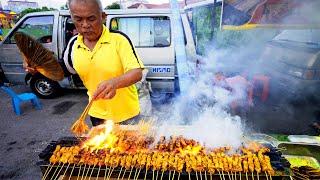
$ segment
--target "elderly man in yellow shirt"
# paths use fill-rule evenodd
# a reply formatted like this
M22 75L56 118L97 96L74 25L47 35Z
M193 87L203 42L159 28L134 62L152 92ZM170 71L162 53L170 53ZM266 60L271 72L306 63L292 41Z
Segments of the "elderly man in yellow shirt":
M140 110L137 90L134 84L142 79L142 70L144 66L137 55L133 45L128 37L124 33L111 31L102 24L106 16L102 9L100 0L68 0L71 17L79 34L70 40L67 47L64 52L63 60L67 70L71 73L79 75L88 91L87 93L90 99L94 100L89 112L93 126L101 124L106 120L112 120L116 123L129 123L134 120L139 114ZM27 68L28 72L34 69Z

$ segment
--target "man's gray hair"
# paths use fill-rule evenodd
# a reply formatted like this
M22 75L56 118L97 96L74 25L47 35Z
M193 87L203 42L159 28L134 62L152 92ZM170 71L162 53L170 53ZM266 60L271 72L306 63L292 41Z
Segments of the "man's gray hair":
M75 1L87 2L93 2L97 4L99 8L100 11L102 12L103 11L102 4L100 0L78 0ZM74 1L76 0L69 0L67 2L67 4L70 10L70 6L72 2L73 1Z

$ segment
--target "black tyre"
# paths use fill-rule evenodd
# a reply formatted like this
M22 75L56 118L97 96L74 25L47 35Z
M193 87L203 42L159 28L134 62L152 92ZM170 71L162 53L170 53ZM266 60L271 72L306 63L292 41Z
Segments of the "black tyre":
M53 81L41 75L37 75L33 77L32 78L30 82L30 87L31 89L38 97L46 99L52 98L56 97L59 93L60 88L59 84L55 81Z

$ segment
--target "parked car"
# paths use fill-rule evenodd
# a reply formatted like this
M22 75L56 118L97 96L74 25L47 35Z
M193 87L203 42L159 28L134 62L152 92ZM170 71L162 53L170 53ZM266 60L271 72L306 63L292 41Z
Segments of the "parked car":
M175 55L174 36L172 29L173 26L171 10L152 9L152 10L131 9L129 10L113 10L107 11L106 26L114 30L120 30L129 36L133 43L142 61L149 70L147 80L151 82L152 92L153 98L162 98L179 90L178 81L178 73L176 69ZM28 14L21 19L8 34L0 44L0 62L7 79L12 83L22 83L26 82L37 95L44 98L49 98L54 97L57 93L59 88L67 88L76 89L83 88L83 84L77 75L73 75L61 81L57 82L48 79L40 74L32 75L25 72L22 65L22 58L13 37L14 33L18 31L22 31L32 36L53 52L61 60L63 51L71 37L76 33L68 11L51 11L49 12L41 12ZM181 17L183 26L186 52L187 56L189 62L195 62L196 54L195 46L189 23L185 13L181 10Z
M292 99L313 99L320 100L320 30L316 29L310 29L306 30L283 30L268 43L264 51L260 60L262 64L260 64L263 72L270 77L271 88L271 92L278 95L288 97Z

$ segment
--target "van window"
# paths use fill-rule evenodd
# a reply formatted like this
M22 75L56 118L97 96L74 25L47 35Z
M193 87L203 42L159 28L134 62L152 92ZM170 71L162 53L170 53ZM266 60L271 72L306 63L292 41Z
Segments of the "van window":
M27 19L19 26L15 32L23 32L29 35L40 42L41 43L50 43L52 42L53 24L54 20L54 16L39 16L35 17L31 17ZM13 44L15 44L14 36L12 35L15 33L12 33L9 39L6 43Z
M111 19L110 26L110 30L118 30L124 33L129 36L133 44L137 47L166 47L171 45L170 21L169 17L162 16L160 17L125 17L115 18Z

